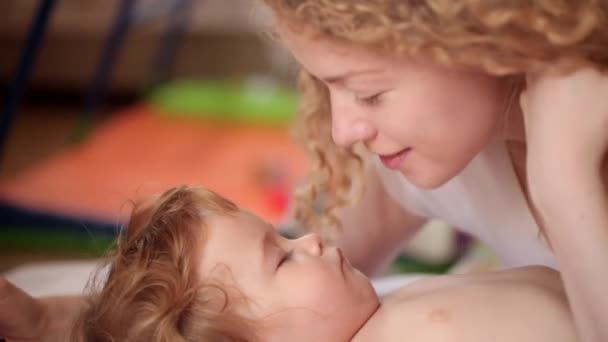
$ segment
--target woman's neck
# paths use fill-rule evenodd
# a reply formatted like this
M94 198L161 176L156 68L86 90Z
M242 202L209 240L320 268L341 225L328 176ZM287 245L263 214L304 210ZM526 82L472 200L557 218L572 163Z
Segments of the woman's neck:
M512 80L507 83L506 87L504 105L497 126L496 138L508 142L512 142L525 143L526 139L525 134L525 126L523 114L520 104L520 96L523 86L519 80Z

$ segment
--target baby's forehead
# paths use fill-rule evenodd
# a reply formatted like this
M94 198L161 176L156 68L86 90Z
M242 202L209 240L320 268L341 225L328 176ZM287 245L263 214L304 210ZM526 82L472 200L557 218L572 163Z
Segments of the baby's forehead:
M264 234L268 231L273 229L272 225L246 209L240 209L239 211L225 215L215 215L208 220L207 221L207 228L209 231L210 235L215 235L220 237L223 235L232 235L234 234L246 236Z
M225 265L231 268L239 268L239 264L248 263L255 263L262 251L263 241L268 234L276 234L272 226L255 215L245 210L241 210L233 215L223 215L210 218L206 223L206 237L201 245L200 257L201 271L207 273L221 264Z

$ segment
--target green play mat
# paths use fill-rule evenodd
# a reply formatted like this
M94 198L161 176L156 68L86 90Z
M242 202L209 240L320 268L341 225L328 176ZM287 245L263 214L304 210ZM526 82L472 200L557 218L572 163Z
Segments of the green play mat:
M246 123L279 124L286 124L290 122L294 115L297 103L297 97L293 91L280 87L262 84L221 81L190 81L186 80L167 83L149 93L148 101L166 115L195 117L223 121Z

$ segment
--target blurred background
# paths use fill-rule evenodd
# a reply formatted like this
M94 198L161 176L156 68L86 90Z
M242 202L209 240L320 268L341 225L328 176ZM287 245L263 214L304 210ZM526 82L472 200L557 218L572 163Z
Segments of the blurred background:
M303 159L289 138L288 125L297 102L293 92L294 64L286 52L264 34L271 21L263 7L251 0L209 1L185 0L12 0L0 2L0 85L2 92L2 145L0 170L1 270L36 255L32 252L44 252L41 258L48 258L50 252L63 256L70 252L95 256L104 248L128 213L127 202L185 182L207 185L276 222L287 207L287 194L298 172L304 169Z
M75 260L98 257L106 250L129 213L130 202L179 184L201 184L216 191L275 223L284 222L291 191L306 172L306 162L300 150L290 138L289 127L297 102L294 86L297 67L287 52L266 35L272 23L268 11L255 0L5 0L0 3L0 82L1 99L0 140L0 273L32 261ZM439 222L429 226L395 264L391 272L441 273L453 266L470 248L471 242Z

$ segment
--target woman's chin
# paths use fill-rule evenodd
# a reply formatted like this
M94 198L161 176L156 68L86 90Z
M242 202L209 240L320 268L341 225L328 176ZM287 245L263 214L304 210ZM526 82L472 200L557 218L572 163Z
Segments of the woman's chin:
M428 171L406 170L400 170L400 173L412 184L419 188L429 190L435 189L443 185L451 179L455 175L443 173Z

